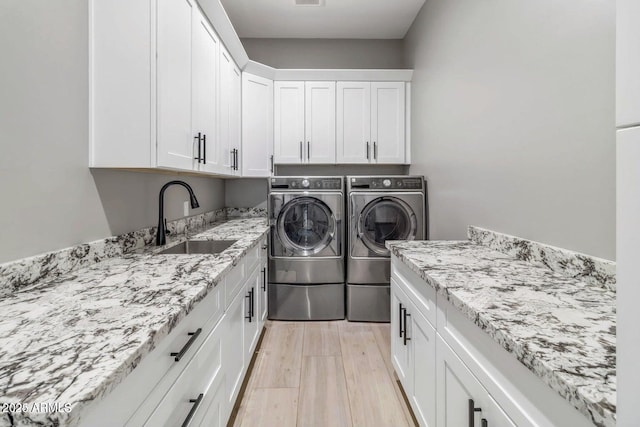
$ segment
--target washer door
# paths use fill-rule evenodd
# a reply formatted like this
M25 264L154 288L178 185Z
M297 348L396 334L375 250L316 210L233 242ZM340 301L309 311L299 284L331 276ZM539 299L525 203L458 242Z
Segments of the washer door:
M390 240L415 240L417 229L416 215L407 203L395 197L380 197L368 203L363 209L358 219L358 236L368 249L376 254L385 256L389 256L389 251L385 246L385 241Z
M296 255L309 256L320 252L328 246L334 238L337 225L336 219L327 205L319 199L312 197L297 197L285 204L278 215L277 222L277 233L283 246Z

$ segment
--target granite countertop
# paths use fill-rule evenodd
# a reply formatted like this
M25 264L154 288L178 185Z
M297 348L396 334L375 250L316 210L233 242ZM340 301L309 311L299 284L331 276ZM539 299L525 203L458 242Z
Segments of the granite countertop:
M269 229L265 218L244 218L215 223L190 235L193 240L239 240L222 253L214 255L157 255L153 253L184 241L187 237L169 238L167 246L160 248L149 246L135 252L85 267L5 297L0 302L0 403L19 402L29 404L53 402L66 403L68 411L21 413L17 411L10 414L3 410L0 416L0 425L75 425L88 404L108 393L192 310L247 251L258 243Z
M445 298L522 363L597 425L611 427L615 426L616 395L615 310L615 290L582 281L469 241L411 241L407 242L386 242L392 253L437 291L437 298Z

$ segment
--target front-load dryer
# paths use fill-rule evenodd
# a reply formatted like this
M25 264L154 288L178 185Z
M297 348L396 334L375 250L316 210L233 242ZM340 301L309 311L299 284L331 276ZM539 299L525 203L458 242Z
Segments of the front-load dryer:
M269 318L276 320L324 320L345 319L344 202L344 183L342 177L274 177L270 179L268 204L270 229L269 274Z
M426 228L426 196L424 178L420 176L347 176L348 215L347 294L347 320L354 321L388 322L390 318L390 252L385 246L386 240L421 240L425 238Z

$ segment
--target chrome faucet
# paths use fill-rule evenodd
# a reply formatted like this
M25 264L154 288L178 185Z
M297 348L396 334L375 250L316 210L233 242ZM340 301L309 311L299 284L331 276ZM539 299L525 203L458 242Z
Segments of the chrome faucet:
M198 201L194 193L192 188L187 183L182 181L175 180L167 183L161 188L159 195L159 217L157 229L156 240L156 245L160 246L166 244L166 223L164 217L164 194L166 189L170 186L175 184L180 185L184 187L188 190L190 196L190 200L191 208L195 209L199 207Z

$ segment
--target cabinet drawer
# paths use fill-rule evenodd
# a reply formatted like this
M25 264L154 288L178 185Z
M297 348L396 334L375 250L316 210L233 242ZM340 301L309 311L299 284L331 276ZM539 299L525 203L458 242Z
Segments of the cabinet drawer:
M168 336L164 338L152 352L145 356L139 365L112 391L91 410L81 424L81 426L96 427L119 425L125 425L128 419L138 413L149 414L168 390L196 353L209 333L222 317L223 311L224 286L217 285L184 319L179 321L176 327ZM170 353L179 353L192 338L191 344L178 362ZM202 330L196 338L187 334L197 331L200 327Z
M406 294L411 301L425 318L435 329L437 316L436 309L436 292L434 288L429 285L422 279L405 265L394 257L393 258L391 274L397 284Z
M246 258L242 258L232 269L227 275L225 279L225 285L226 293L225 302L225 307L229 307L230 304L233 300L244 284L247 276L248 271L246 267Z
M191 361L154 410L144 423L144 426L181 426L192 410L194 416L202 409L202 403L210 401L209 393L216 393L223 377L222 370L222 339L224 328L219 324L208 336ZM133 419L127 425L136 426L142 424ZM201 393L202 397L198 399Z

